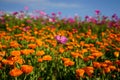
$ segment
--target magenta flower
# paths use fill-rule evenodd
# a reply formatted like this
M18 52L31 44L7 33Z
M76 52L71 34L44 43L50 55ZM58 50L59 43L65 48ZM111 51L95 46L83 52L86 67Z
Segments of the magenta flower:
M23 28L23 31L28 31L31 27L32 26L27 26Z
M27 11L29 8L30 7L26 6L23 8Z
M64 44L69 40L64 36L62 36L58 35L54 38L60 43Z
M13 15L17 15L19 13L17 12L13 12Z
M39 12L41 16L43 16L48 15L43 11L41 11Z
M99 15L100 14L100 10L95 10L96 15Z

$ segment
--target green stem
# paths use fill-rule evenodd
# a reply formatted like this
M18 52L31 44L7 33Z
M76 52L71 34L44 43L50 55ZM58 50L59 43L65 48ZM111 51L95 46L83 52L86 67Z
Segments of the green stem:
M15 80L17 80L17 77L15 77Z
M26 80L27 75L26 74L23 80Z

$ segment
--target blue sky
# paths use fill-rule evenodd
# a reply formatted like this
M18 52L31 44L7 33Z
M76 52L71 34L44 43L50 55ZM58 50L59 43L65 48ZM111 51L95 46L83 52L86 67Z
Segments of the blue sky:
M56 13L60 11L61 13L62 11L62 15L67 17L74 16L76 14L77 14L82 17L86 16L87 15L92 16L94 15L94 11L96 10L100 10L102 13L102 15L110 16L115 13L119 16L120 16L120 0L0 0L0 10L3 10L8 12L17 11L24 10L24 7L27 6L29 7L29 12L33 11L34 10L43 10L49 14L52 12L55 12Z

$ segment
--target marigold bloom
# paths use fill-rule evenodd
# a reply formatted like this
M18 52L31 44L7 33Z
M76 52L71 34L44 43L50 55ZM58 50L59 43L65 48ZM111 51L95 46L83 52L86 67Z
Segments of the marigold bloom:
M119 54L119 52L114 52L114 56L117 57L119 57L120 52Z
M20 56L21 52L19 51L12 51L11 54L13 56Z
M80 77L83 77L85 72L85 70L83 69L77 69L76 71L76 75Z
M65 51L64 48L60 47L59 50L60 53L63 53Z
M109 60L105 60L104 63L106 63L108 65L112 65L113 63Z
M21 50L21 53L25 55L31 54L35 52L33 49L23 49L25 50Z
M96 52L91 54L93 55L92 56L96 57L100 57L104 54L101 52Z
M72 66L76 63L72 61L67 60L69 61L65 61L64 64L66 66Z
M81 52L83 55L86 51L87 52L89 51L86 49L82 49Z
M27 65L23 65L22 64L21 69L25 74L28 74L32 72L33 70L33 66Z
M70 50L74 48L72 45L68 45L67 48L68 49Z
M0 61L4 58L0 56Z
M112 71L116 69L116 67L111 65L112 66L107 66L111 69L109 70L113 70Z
M17 68L12 69L9 73L10 75L11 76L16 77L22 75L23 72L19 69Z
M120 60L116 60L115 63L120 66Z
M93 67L98 68L102 67L101 66L99 62L93 62Z
M44 60L42 58L38 58L38 62L42 62Z
M71 55L75 58L77 58L80 54L75 52L71 52Z
M105 63L101 63L101 67L104 67L102 68L109 66Z
M17 41L11 41L10 44L10 46L14 48L18 48L20 45L20 43L19 45Z
M45 57L44 55L42 59L46 61L51 61L52 59L53 58L49 55L45 55Z
M42 49L41 51L37 51L36 56L41 56L45 54L45 53Z
M39 39L38 40L37 38L36 43L38 46L42 46L43 42Z
M104 72L107 73L111 72L110 71L110 69L111 68L108 67L104 68Z
M94 72L94 68L89 66L84 68L86 74L91 77Z
M62 59L61 57L62 61L70 61L70 58L66 58L62 57Z
M35 44L28 44L28 47L32 49L34 49L38 46Z

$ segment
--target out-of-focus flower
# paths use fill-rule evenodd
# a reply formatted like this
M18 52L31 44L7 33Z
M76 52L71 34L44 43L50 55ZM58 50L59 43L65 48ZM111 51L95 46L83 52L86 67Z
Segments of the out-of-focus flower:
M68 18L68 22L70 23L74 23L76 21L72 18Z
M16 15L18 14L18 12L14 12L11 14Z
M63 44L64 44L69 40L64 36L57 35L55 38L57 41Z
M16 68L13 69L9 72L10 76L16 77L19 76L23 73L20 69Z
M120 53L116 51L115 53L114 51L114 55L116 58L117 56L118 58Z
M43 11L41 11L39 12L41 16L43 16L48 15Z
M51 13L51 14L54 18L56 15L56 13Z
M45 55L45 57L44 55L42 59L45 61L51 61L52 59L53 58L49 55Z
M20 56L21 52L19 51L12 51L11 54L13 56Z
M30 7L26 6L23 8L27 11L29 8Z
M85 72L85 70L83 69L77 69L76 71L76 75L79 77L83 77Z
M21 69L25 74L28 74L32 72L33 70L33 66L27 65L23 65L22 64Z
M61 15L63 13L59 12L58 11L58 15Z
M67 66L72 66L76 63L74 61L68 60L66 61L64 61L64 65Z
M95 10L96 15L99 15L100 14L100 10Z
M118 21L119 19L117 15L118 14L113 14L112 17L113 20Z
M37 51L36 56L41 56L45 54L45 53L42 49L41 51Z
M32 27L28 26L26 27L25 28L24 26L23 31L27 31Z

